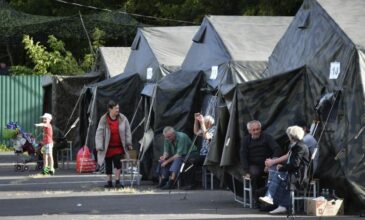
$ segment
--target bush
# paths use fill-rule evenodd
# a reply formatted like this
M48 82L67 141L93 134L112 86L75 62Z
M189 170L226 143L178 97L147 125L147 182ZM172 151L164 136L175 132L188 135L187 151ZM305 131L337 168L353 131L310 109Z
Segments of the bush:
M10 147L8 147L4 144L0 144L0 152L9 152L14 150Z
M16 137L17 133L17 131L13 129L3 129L2 131L2 135L3 139L8 140Z

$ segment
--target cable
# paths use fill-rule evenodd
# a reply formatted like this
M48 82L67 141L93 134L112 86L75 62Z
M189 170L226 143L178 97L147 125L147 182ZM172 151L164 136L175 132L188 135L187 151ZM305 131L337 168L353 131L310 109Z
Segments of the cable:
M174 19L157 17L133 13L129 13L121 11L115 11L118 13L135 16L135 17L139 17L152 19L157 20L172 21L174 22L185 23L193 24L197 25L199 23L188 21ZM95 10L107 11L108 12L112 12L114 11L109 9L103 8L99 8L94 6L84 5L78 3L74 3L61 0L54 0L54 1L65 4L73 5L79 7L83 7Z

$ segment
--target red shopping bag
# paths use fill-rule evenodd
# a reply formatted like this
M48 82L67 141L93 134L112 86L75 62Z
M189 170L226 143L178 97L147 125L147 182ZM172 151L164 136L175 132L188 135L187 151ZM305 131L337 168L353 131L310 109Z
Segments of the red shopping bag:
M79 173L87 173L94 172L96 168L96 161L90 158L91 154L89 148L86 146L82 146L84 147L81 147L77 154L76 161L76 171Z

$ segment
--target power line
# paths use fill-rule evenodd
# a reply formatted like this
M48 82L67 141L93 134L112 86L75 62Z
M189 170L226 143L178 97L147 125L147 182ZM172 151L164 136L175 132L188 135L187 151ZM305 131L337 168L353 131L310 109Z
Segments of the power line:
M153 16L143 15L141 14L129 13L121 11L116 11L117 13L129 15L137 17L147 18L152 19L158 20L171 21L181 23L187 23L197 25L198 23L193 22L174 19L157 17ZM73 5L79 7L89 8L90 9L103 11L112 12L114 11L109 9L104 8L100 8L93 6L88 5L84 5L77 3L69 2L62 0L54 0L57 2L65 4Z

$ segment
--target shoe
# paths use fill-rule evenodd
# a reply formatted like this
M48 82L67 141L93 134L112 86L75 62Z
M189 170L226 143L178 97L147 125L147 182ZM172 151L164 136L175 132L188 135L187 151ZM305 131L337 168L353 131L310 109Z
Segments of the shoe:
M287 208L282 206L277 206L279 207L274 210L269 212L271 214L282 214L287 212Z
M160 188L163 190L167 190L176 188L174 186L174 181L173 180L169 180L163 187Z
M168 179L166 178L162 178L160 182L157 186L156 188L161 188L166 185L166 184L168 181Z
M113 186L112 181L107 181L107 184L103 186L105 187L103 188L112 188Z
M44 175L48 175L49 173L50 172L48 167L44 167L42 173Z
M115 188L118 189L124 189L124 187L125 186L121 185L119 180L116 180L115 184Z
M275 205L262 204L259 211L263 212L267 212L266 213L271 211L277 208L279 206Z
M195 189L195 186L193 185L189 185L181 187L182 190L191 190Z
M272 205L273 205L273 199L272 198L268 196L263 196L265 197L259 197L259 201L260 201L267 204Z

